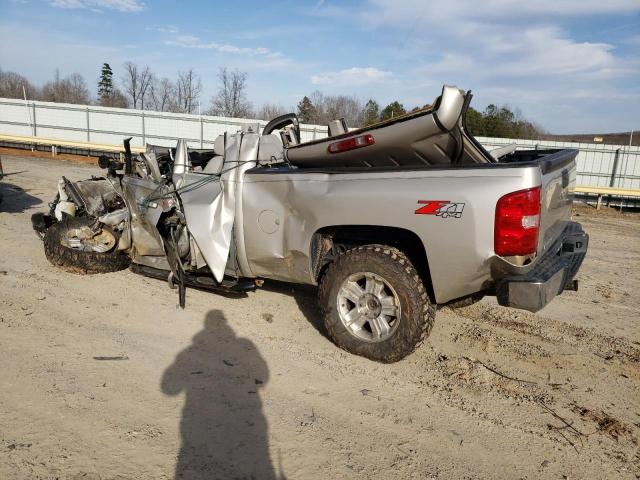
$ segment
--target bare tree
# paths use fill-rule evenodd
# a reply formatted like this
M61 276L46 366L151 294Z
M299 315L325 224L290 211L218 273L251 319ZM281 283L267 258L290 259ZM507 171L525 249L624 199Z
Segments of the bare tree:
M364 122L363 113L363 106L361 101L355 97L350 97L343 95L339 95L335 96L329 96L325 97L325 103L324 107L327 117L327 122L335 119L344 118L348 126L353 127L358 127L362 126Z
M82 104L88 104L90 101L90 95L88 86L82 75L74 73L63 79L67 87L67 100L69 103Z
M218 76L221 84L217 95L212 98L210 112L214 115L233 117L246 118L251 116L251 105L246 98L246 85L247 73L238 70L230 71L225 67L220 69Z
M314 108L310 113L309 123L326 124L333 120L344 117L349 127L358 127L364 125L364 108L362 103L358 98L341 95L325 95L318 91L314 91L307 97Z
M197 104L202 91L202 85L200 77L194 72L193 68L191 68L185 72L179 72L177 84L177 103L178 111L186 113L194 113Z
M23 98L23 93L26 93L27 99L34 99L38 94L37 88L30 83L25 77L15 72L9 71L4 71L0 69L0 97L9 98Z
M153 75L150 71L148 66L141 68L132 62L129 61L124 63L125 74L123 81L125 92L129 97L133 108L139 108L144 109L145 102L149 87L153 79Z
M154 76L150 71L148 66L144 66L146 67L141 71L140 76L140 103L141 109L145 109L145 102L148 96L148 92L149 88L153 81Z
M286 108L281 105L265 102L262 106L256 113L255 118L263 120L270 120L281 115L283 115L289 112Z
M128 108L128 104L129 104L127 96L123 92L117 88L113 88L111 93L108 97L100 99L100 105L103 106L119 108Z
M172 111L174 106L176 103L176 87L168 78L164 77L161 79L154 78L149 88L149 103L154 110L163 112L166 111Z
M139 88L138 83L139 77L138 70L138 66L131 62L124 63L125 75L122 80L123 86L126 94L130 97L133 107L136 109L139 98Z
M57 69L53 80L46 83L42 88L40 98L45 101L80 104L88 104L90 101L90 94L86 83L83 77L79 73L74 73L66 77L61 79Z

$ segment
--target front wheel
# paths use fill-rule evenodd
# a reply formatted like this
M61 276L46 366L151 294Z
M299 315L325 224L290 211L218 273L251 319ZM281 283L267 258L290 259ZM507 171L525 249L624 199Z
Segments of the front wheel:
M367 245L347 251L328 267L321 280L319 292L320 304L323 310L325 326L331 339L340 347L350 352L384 363L396 362L413 352L431 332L435 318L435 306L430 302L423 282L410 260L398 249L381 245Z
M67 217L48 228L44 236L44 248L47 259L54 265L68 272L84 274L114 272L128 268L130 261L128 256L119 251L115 250L117 243L117 239L114 233L104 227L96 233L91 228L92 220L85 217Z

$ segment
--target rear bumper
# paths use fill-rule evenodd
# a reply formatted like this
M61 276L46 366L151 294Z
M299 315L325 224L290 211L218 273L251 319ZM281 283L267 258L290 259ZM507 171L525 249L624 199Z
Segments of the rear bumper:
M515 275L504 277L496 282L496 296L500 305L536 312L548 304L555 296L560 294L566 289L576 289L576 285L573 280L586 255L588 244L588 236L582 229L581 224L574 222L570 222L553 246L538 260L533 268L523 275Z

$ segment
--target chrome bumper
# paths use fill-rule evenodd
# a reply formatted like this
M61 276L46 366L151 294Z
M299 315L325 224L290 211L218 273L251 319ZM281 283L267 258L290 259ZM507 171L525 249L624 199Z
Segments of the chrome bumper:
M571 222L556 242L536 263L534 268L524 275L516 275L504 277L496 282L496 295L500 305L536 312L548 304L555 296L560 294L565 290L577 290L577 283L573 280L586 255L588 244L588 236L583 230L579 223Z

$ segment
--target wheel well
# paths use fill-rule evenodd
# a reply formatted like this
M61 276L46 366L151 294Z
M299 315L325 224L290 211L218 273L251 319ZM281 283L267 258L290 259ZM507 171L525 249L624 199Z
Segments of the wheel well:
M317 231L312 237L310 257L314 281L319 281L328 265L332 262L342 253L352 248L364 245L373 244L387 245L397 248L407 255L420 275L423 281L432 302L436 302L435 299L426 251L424 246L417 234L409 230L396 227L364 225L342 225L325 227Z

